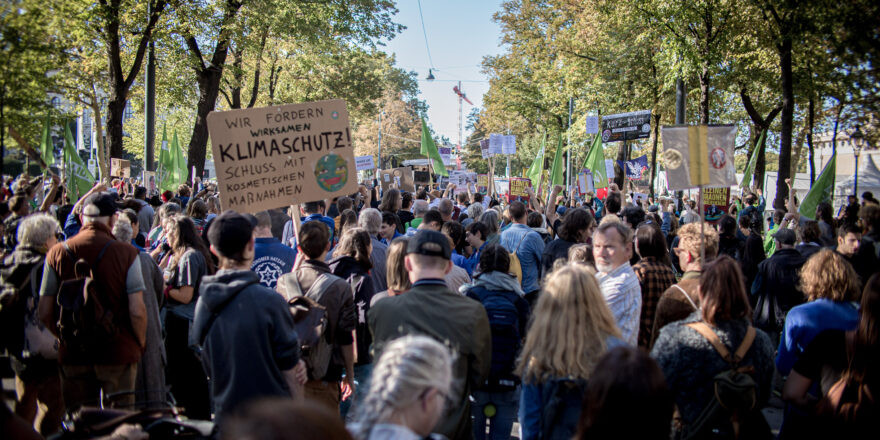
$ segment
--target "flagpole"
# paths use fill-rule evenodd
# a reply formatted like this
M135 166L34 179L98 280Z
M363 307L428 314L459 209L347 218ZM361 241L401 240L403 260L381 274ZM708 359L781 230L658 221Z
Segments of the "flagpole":
M700 244L701 266L705 265L705 233L704 228L705 228L703 192L703 187L701 184L698 188L699 205L700 225Z

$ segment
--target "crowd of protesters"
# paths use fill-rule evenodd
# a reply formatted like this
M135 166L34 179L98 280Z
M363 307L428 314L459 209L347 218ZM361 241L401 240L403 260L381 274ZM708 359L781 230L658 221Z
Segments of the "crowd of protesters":
M567 197L560 186L531 190L526 203L445 184L408 191L367 181L355 194L251 214L225 211L215 185L199 181L156 196L127 180L97 185L79 200L70 200L61 180L5 179L0 209L3 262L0 266L2 347L11 360L16 383L14 409L0 408L2 438L38 438L60 432L63 420L88 407L135 409L174 408L183 418L213 421L218 438L493 439L645 438L771 438L774 434L761 411L777 395L785 410L779 438L843 436L850 439L877 432L880 359L880 207L870 193L851 198L835 218L830 203L819 204L813 219L799 215L794 196L782 208L767 212L762 192L746 190L716 222L703 221L696 200L665 197L645 200L611 186L604 196ZM143 438L142 426L114 432L114 438ZM748 404L731 408L725 389Z

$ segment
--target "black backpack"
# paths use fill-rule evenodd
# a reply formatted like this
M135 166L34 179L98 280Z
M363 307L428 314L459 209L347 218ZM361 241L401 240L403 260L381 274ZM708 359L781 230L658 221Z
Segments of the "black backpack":
M282 294L287 301L290 311L294 318L301 346L302 358L306 362L308 377L312 380L320 380L327 374L333 354L333 345L330 339L329 322L325 307L307 295L312 292L322 292L327 290L337 277L327 274L323 274L318 277L307 292L303 292L294 272L283 274L276 284L276 291Z
M755 369L751 366L743 367L739 365L754 342L756 331L751 325L736 352L732 354L708 325L702 322L686 324L707 339L721 357L728 363L730 368L715 375L713 382L713 397L695 421L682 427L681 440L710 439L755 439L760 440L773 438L769 425L758 407L758 386L752 375Z
M515 389L519 383L519 379L514 373L517 357L521 348L522 341L518 311L514 303L505 292L497 292L478 287L472 290L472 294L479 299L486 311L491 330L492 352L490 373L486 385L487 389L493 391L509 391Z
M93 263L89 263L86 259L77 257L65 242L62 246L66 254L74 263L75 278L61 282L57 297L57 303L59 307L59 317L57 323L60 342L68 349L80 353L91 353L105 348L115 339L119 331L115 323L113 312L104 305L98 291L94 270L99 264L113 240L109 240L101 250Z

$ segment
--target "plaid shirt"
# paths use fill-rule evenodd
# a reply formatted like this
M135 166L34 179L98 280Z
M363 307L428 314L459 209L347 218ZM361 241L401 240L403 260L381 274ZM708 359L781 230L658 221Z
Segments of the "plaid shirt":
M642 297L639 331L638 336L638 346L647 349L652 339L653 323L658 302L663 293L676 282L675 276L670 267L653 257L645 257L633 266L633 270L638 278Z

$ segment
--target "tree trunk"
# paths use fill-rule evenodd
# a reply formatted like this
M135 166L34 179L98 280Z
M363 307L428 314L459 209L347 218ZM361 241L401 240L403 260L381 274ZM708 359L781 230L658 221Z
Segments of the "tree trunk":
M203 173L206 155L206 151L208 138L207 115L214 110L219 93L222 74L222 65L217 68L209 68L204 70L199 76L199 93L200 97L197 107L197 114L190 143L188 147L187 164L187 172L191 172L192 168L195 167L197 175L201 176ZM193 176L189 176L187 180L192 181Z
M654 199L655 197L654 188L654 184L657 173L656 166L657 162L656 160L658 145L659 131L661 115L658 113L652 115L654 118L654 133L652 145L652 149L650 169L649 198Z
M780 61L781 83L783 101L781 115L781 126L777 181L777 189L773 205L777 209L783 209L788 196L788 190L785 180L790 177L793 127L794 103L792 61L792 41L790 35L784 35L781 42L777 47Z
M111 95L107 105L107 136L109 143L109 149L110 157L115 158L122 158L124 150L123 147L123 131L124 113L127 101L127 95L126 91L118 90Z
M96 161L103 181L109 182L109 177L110 169L107 158L103 129L101 122L101 109L96 95L91 96L91 103L90 107L92 111L96 133L96 138L95 140L98 156Z
M710 75L707 67L703 66L702 72L699 76L700 88L700 97L699 110L700 124L706 125L709 124L709 115L710 101L709 97L710 79Z
M626 141L622 141L619 145L617 159L614 164L615 173L615 177L614 181L622 192L625 192L624 184L625 180L625 172L618 163L628 160L627 143Z
M232 50L233 60L232 66L233 70L232 73L233 79L230 92L231 96L230 109L241 109L241 95L244 78L243 65L243 50Z

